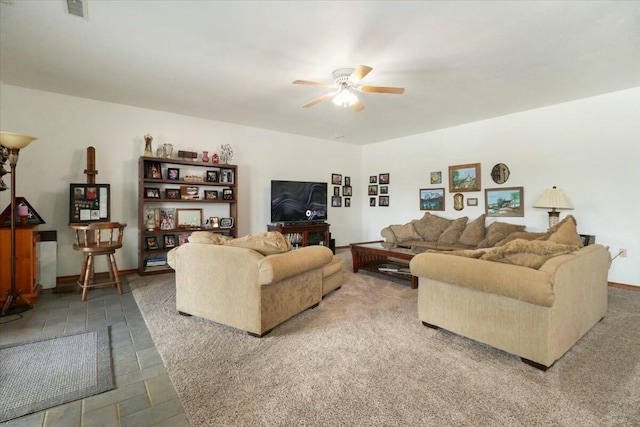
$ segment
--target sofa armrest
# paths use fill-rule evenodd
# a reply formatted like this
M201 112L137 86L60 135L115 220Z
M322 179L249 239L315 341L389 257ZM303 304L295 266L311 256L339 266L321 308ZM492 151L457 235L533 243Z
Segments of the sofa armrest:
M260 285L268 285L305 272L319 268L330 263L333 258L333 253L329 248L318 245L316 246L308 246L280 254L276 254L265 257L257 262L259 278L258 280Z
M396 237L392 230L391 230L390 226L386 227L381 230L381 235L385 240L386 243L395 243L396 239Z

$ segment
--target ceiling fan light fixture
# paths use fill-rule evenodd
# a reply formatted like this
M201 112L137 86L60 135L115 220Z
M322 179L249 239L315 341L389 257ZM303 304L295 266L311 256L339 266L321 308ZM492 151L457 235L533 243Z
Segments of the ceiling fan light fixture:
M358 97L351 91L348 88L344 88L339 91L339 93L335 95L332 101L336 105L344 107L349 107L354 105L358 101Z

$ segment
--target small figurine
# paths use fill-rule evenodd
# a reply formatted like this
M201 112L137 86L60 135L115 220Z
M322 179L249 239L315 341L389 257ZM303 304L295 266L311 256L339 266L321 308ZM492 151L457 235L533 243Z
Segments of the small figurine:
M202 158L202 162L204 162L205 163L209 161L208 151L203 151Z
M149 157L153 156L152 143L153 138L150 134L146 134L144 137L145 143L145 147L144 156L148 156Z
M217 153L214 153L212 156L212 163L214 164L218 164L219 162L219 157Z

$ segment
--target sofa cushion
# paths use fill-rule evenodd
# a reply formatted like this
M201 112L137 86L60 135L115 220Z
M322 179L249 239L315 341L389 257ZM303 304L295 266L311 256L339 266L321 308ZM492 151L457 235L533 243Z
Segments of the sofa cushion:
M468 246L477 247L480 242L485 238L486 233L486 229L485 224L486 214L482 214L476 219L468 223L461 234L458 242Z
M224 246L231 246L251 249L265 256L287 252L291 250L291 243L279 232L264 232L259 234L249 235L235 239L230 239L223 242Z
M421 220L413 221L414 228L423 240L436 242L444 230L454 221L447 219L426 212Z
M575 219L572 215L569 215L560 222L549 229L544 235L539 238L539 240L547 240L552 242L581 247L583 246L582 240L577 231L577 223Z
M228 240L232 238L217 233L206 231L196 231L192 232L188 239L190 243L213 244L219 245Z
M449 225L440 235L437 240L440 243L455 244L459 239L468 221L468 217L465 216L457 219L453 220Z
M566 245L548 241L516 239L500 247L495 248L486 252L480 259L518 265L531 268L538 269L549 259L556 256L570 253L579 249L577 245Z
M395 242L402 242L410 240L416 240L422 238L416 231L412 223L408 223L401 225L392 225L389 227L393 233L395 237Z
M523 225L518 225L501 222L496 221L487 227L485 239L480 242L477 246L478 248L493 247L496 243L505 238L509 235L514 232L523 231L526 227Z

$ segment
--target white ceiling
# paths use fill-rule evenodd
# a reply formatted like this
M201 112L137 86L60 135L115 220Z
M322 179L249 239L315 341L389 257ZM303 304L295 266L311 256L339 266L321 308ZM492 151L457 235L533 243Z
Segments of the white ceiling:
M64 0L33 1L0 0L0 79L7 84L303 135L358 144L377 142L624 89L640 86L640 2L636 1L352 1L172 1L168 0L86 1L89 13L85 19L67 14ZM329 91L320 87L293 85L295 79L330 82L333 69L363 64L374 67L362 84L406 87L405 95L365 93L358 95L366 108L361 113L341 108L328 101L304 110L301 105Z

